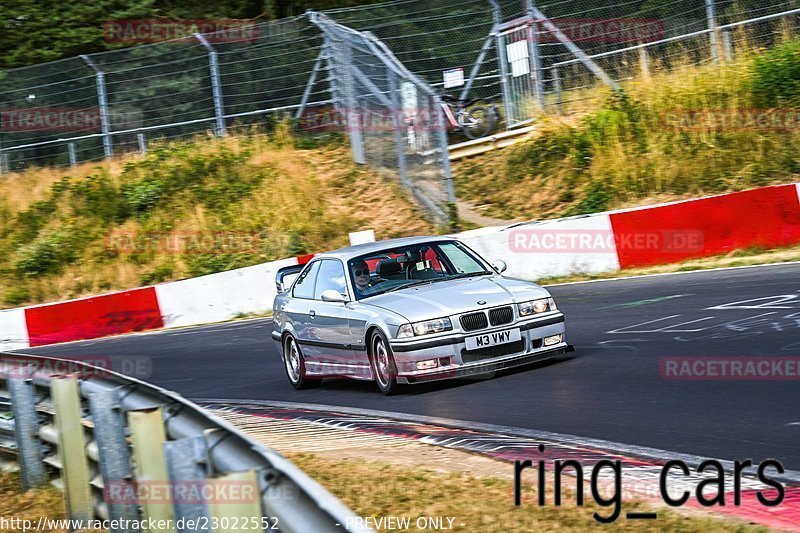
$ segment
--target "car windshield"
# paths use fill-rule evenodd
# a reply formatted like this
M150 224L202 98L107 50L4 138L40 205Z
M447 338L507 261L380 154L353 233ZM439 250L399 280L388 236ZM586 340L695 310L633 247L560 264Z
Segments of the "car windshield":
M459 278L491 274L484 264L474 253L457 241L441 241L430 243L418 243L402 247L388 249L351 259L347 264L356 295L359 300L414 285L433 283Z

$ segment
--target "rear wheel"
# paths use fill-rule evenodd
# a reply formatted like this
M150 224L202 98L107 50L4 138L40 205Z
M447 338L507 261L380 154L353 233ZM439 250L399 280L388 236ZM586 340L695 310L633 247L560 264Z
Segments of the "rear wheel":
M397 371L393 355L388 341L382 332L376 331L372 336L370 344L371 350L371 362L376 382L380 391L385 395L392 395L397 393L399 389L396 379Z
M304 358L296 339L290 335L286 335L283 344L283 361L287 376L292 386L298 390L312 387L320 384L321 380L307 378Z
M461 125L465 135L471 139L477 139L488 135L494 128L496 120L493 113L483 107L470 107L460 118Z

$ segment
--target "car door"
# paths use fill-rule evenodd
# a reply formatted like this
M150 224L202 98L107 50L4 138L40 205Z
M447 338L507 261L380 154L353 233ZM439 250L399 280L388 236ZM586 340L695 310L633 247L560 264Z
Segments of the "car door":
M310 312L312 307L316 281L321 261L317 260L309 264L299 275L292 288L291 297L287 299L286 305L283 309L287 326L301 346L309 371L316 374L315 364L316 366L315 354L308 350L307 344L310 340L309 326L310 322Z
M354 361L349 323L350 310L347 303L337 302L325 302L320 298L325 290L333 290L341 294L349 301L350 297L348 293L343 262L337 259L323 259L321 263L315 287L315 294L311 309L308 329L311 347L322 373L334 375L351 375L359 371L359 365Z

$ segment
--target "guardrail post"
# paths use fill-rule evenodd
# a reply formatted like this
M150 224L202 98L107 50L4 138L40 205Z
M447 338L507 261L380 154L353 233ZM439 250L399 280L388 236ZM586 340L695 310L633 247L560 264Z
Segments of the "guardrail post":
M256 530L260 531L267 528L262 528L263 515L257 470L231 473L216 476L207 480L207 484L211 487L211 494L219 494L232 491L225 491L232 485L237 486L239 498L231 498L232 501L220 501L216 497L209 503L210 515L220 526L213 533L238 533L242 531L241 523L243 519L250 521L255 518L258 522ZM270 521L269 526L274 524Z
M0 175L10 172L8 161L7 152L0 150Z
M216 121L216 135L221 137L226 134L226 128L219 71L218 62L218 55L216 51L202 34L196 32L194 35L208 51L209 55L209 62L212 91Z
M94 433L99 452L99 464L104 486L104 500L108 507L109 519L118 521L117 524L123 525L139 519L138 510L135 501L136 492L132 479L129 453L125 433L124 418L118 392L113 389L95 391L89 395L89 403L94 425ZM109 530L113 533L138 533L138 529L126 527L119 527Z
M68 143L67 145L68 149L69 161L71 167L77 167L77 155L76 150L75 143Z
M144 133L138 133L137 136L138 149L141 155L142 154L143 155L147 153L147 142Z
M715 5L714 0L705 0L707 21L708 29L712 31L709 32L709 40L711 57L714 63L719 63L718 37L718 33L716 20Z
M11 378L7 380L15 426L15 438L18 450L18 460L21 473L23 491L46 484L49 479L44 468L42 447L38 437L38 416L35 409L35 400L32 380L20 378Z
M53 376L50 383L50 393L55 409L55 423L58 433L58 453L62 463L67 515L70 519L81 520L90 520L94 516L85 439L78 382L74 375Z
M174 533L175 529L173 509L171 501L167 502L154 501L166 494L171 494L167 464L164 449L164 444L166 440L162 409L160 407L148 409L128 411L128 421L131 432L134 459L136 466L136 480L140 490L144 487L149 494L145 501L140 501L144 518L151 518L155 521L173 525L169 528L150 530L155 531ZM154 493L160 494L157 498L153 498Z
M207 448L205 438L199 435L198 437L188 438L165 442L164 449L170 481L173 487L180 483L190 483L200 488L205 484L205 469L203 465L207 462ZM209 517L209 509L204 501L184 500L177 498L173 502L174 515L178 520L182 520L182 527L178 527L179 533L211 533L211 525L202 519ZM189 527L190 523L195 527Z
M104 72L86 55L79 56L92 68L95 73L98 97L98 102L103 138L104 154L107 159L111 158L113 153L110 126L110 122L108 112L107 96L105 83Z

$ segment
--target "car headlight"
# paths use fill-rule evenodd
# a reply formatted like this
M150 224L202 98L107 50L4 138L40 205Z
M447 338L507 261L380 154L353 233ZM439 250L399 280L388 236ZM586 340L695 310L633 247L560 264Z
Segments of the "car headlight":
M437 319L402 325L399 329L397 334L397 338L405 338L441 332L451 330L453 329L451 321L449 318L440 318Z
M555 301L551 298L542 299L524 302L518 304L519 316L526 316L543 313L549 311L556 310Z

